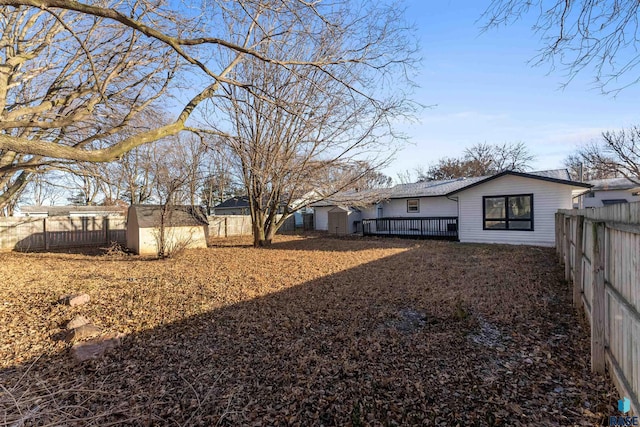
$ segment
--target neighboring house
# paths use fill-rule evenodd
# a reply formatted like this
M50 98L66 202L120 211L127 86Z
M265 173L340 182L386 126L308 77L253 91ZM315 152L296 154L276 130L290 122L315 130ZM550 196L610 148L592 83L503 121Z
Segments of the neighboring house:
M355 210L359 211L364 234L444 238L466 242L528 244L550 246L555 245L555 212L559 209L571 209L573 199L589 188L589 184L571 181L567 170L555 170L525 173L507 171L492 176L435 181L398 185L390 189L384 198L377 203L366 206L356 206ZM316 228L330 231L328 212L333 208L330 202L316 206ZM347 233L355 233L355 225Z
M314 191L310 191L299 198L291 201L290 206L291 209L297 209L293 214L288 228L292 231L297 227L303 227L303 215L313 213L313 209L306 206L312 201L321 198L318 192ZM245 196L233 197L226 200L213 208L213 214L222 216L225 215L250 215L249 199ZM284 213L284 206L286 202L282 202L278 210L278 214Z
M20 209L21 215L28 217L44 218L45 217L84 217L125 216L127 212L127 206L21 206Z
M593 186L590 191L583 196L582 202L584 208L592 208L601 207L613 204L635 202L640 201L640 186L626 178L612 178L608 179L602 179L586 181Z
M170 251L181 248L207 248L208 224L204 208L196 206L169 206L164 218L164 229L165 249ZM163 207L155 205L132 205L128 212L127 235L127 247L134 252L141 255L157 255L159 251L159 245L163 218L162 213Z
M247 196L241 196L239 197L234 197L230 198L219 204L215 206L213 211L214 215L249 215L250 213L249 200Z

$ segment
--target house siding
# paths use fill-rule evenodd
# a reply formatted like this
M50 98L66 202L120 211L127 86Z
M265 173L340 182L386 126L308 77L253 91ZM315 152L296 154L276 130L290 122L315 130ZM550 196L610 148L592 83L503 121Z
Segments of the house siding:
M589 208L604 207L603 200L620 199L626 199L628 203L640 201L640 196L633 196L631 190L594 190L594 197L587 197L585 194L583 201L583 208Z
M314 226L315 230L328 231L328 213L334 206L323 206L321 207L314 207Z
M523 244L543 246L555 246L555 214L558 209L572 209L572 186L514 176L507 175L497 179L457 193L458 201L459 231L459 238L460 242L477 243L490 243ZM496 230L483 230L483 196L517 195L518 194L533 194L534 231Z
M412 218L427 217L438 217L457 216L458 211L456 201L442 196L440 197L411 197L399 199L391 199L381 204L383 211L383 217L389 218L402 217ZM419 199L419 212L407 212L407 199ZM363 211L363 218L369 219L376 218L377 214L375 208Z

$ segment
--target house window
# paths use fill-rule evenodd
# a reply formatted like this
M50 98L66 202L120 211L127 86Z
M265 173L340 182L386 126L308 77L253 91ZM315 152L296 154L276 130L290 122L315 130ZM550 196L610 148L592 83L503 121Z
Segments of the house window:
M419 199L408 199L407 202L407 212L410 213L419 213Z
M486 230L508 230L533 231L533 194L527 194L523 195L495 196L483 196L483 228Z

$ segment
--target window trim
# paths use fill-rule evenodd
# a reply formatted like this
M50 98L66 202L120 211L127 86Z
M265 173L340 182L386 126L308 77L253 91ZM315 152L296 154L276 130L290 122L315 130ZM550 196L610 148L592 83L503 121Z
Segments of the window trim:
M531 232L535 231L534 222L534 193L529 193L525 194L518 194L498 195L482 196L482 216L483 230L496 231L512 231ZM525 229L509 228L509 221L524 221L521 219L508 219L508 199L511 197L530 197L530 219L525 221L530 221L531 225L530 229ZM488 219L486 217L486 200L491 198L503 198L505 203L505 218L496 219L492 218ZM502 229L490 228L486 226L487 221L505 221L505 228Z
M412 199L407 199L406 203L407 213L420 213L420 199L418 198L410 198ZM415 201L417 205L416 208L416 210L410 210L409 205L409 204L411 201Z

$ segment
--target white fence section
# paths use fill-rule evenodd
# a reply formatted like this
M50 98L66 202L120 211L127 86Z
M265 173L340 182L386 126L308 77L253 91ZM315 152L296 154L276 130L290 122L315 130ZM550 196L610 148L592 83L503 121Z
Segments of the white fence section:
M210 216L207 218L209 223L209 237L221 237L240 236L251 235L252 233L251 217L248 215L228 215L226 216Z
M225 216L210 216L207 218L209 223L209 237L220 237L243 236L248 236L252 235L251 215L227 215ZM295 218L291 215L279 229L278 232L290 232L295 231Z
M126 237L126 217L58 217L42 218L14 217L0 218L0 250L16 250L20 251L43 250L87 246L110 245L113 241L125 245Z
M560 261L565 265L565 279L573 284L573 299L576 306L584 309L591 326L591 358L592 368L596 373L608 370L621 395L630 398L633 414L639 414L640 406L638 398L640 394L640 202L628 204L619 204L596 209L560 210L556 215L556 248Z

